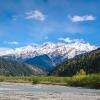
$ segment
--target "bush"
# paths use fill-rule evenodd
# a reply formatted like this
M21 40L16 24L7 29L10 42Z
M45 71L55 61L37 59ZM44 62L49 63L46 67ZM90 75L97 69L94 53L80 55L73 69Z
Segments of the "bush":
M34 77L32 83L35 84L39 84L40 80L36 77Z
M76 75L86 75L86 71L85 73L84 69L80 69L79 73L78 71Z

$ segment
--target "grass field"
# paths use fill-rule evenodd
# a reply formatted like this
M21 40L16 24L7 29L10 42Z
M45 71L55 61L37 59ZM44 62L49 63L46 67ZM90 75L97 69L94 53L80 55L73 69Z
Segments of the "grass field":
M49 76L14 76L16 77L10 76L0 76L0 81L3 82L17 82L22 83L26 82L25 83L27 82L35 84L46 84L59 85L74 86L90 87L93 88L100 88L100 74L93 74L89 75L76 75L72 77L63 77Z

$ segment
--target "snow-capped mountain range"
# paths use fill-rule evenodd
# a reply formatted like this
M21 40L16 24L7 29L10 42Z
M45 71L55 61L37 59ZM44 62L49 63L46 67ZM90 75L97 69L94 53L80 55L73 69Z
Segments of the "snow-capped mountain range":
M90 43L85 43L77 42L68 44L66 43L57 43L47 42L49 43L45 43L41 45L35 46L29 45L24 47L12 49L10 48L0 48L0 56L10 57L11 59L16 60L23 60L35 57L40 55L44 55L44 54L48 55L55 64L55 65L59 64L65 60L63 59L68 59L72 58L77 55L85 53L91 51L95 49L97 49L97 47L93 45L88 44Z

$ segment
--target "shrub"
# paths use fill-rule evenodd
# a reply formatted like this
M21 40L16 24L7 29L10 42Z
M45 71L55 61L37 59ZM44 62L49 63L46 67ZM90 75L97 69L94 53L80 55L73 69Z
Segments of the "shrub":
M85 73L84 69L80 69L79 73L78 71L76 75L86 75L86 71Z
M40 80L36 77L34 77L32 83L35 84L39 84Z

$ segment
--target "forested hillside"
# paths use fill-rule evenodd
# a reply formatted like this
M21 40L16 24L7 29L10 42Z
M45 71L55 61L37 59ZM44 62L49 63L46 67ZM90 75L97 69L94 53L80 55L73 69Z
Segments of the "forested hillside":
M91 52L80 55L66 61L57 67L55 69L51 74L53 75L62 76L72 76L76 74L81 70L79 69L83 69L86 73L87 74L96 73L100 73L100 48L98 48L98 49Z

